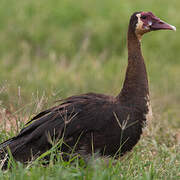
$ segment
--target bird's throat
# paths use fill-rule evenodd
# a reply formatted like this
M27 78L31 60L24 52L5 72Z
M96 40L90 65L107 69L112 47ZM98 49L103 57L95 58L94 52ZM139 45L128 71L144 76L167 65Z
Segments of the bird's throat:
M120 94L119 97L128 98L130 101L130 99L135 100L138 98L146 98L149 94L148 82L146 69L143 56L142 57L141 49L141 45L139 40L135 33L129 28L128 35L128 67L127 67L125 80Z

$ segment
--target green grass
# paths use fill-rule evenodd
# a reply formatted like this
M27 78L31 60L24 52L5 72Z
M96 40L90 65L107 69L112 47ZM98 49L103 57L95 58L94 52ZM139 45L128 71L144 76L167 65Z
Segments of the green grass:
M91 161L87 166L77 160L73 163L60 161L45 168L39 161L31 166L24 167L20 164L15 164L11 171L3 172L0 171L0 179L87 179L164 179L180 179L180 149L176 137L180 128L180 63L179 59L180 55L180 35L179 31L180 27L180 16L179 12L180 6L180 2L173 0L132 1L102 0L96 1L88 0L84 1L64 0L59 1L55 0L48 1L42 0L37 1L33 0L29 1L1 0L0 15L0 110L7 109L15 116L17 127L13 125L10 132L5 131L6 117L1 118L1 125L0 142L16 134L27 120L31 118L36 113L52 105L55 100L72 95L94 91L95 92L116 95L120 90L122 85L127 64L126 33L130 15L135 11L151 11L156 15L171 24L177 26L177 32L160 31L147 34L142 41L142 46L143 52L146 62L150 85L152 107L154 116L145 134L141 139L132 152L116 163L111 158L108 163L99 158Z

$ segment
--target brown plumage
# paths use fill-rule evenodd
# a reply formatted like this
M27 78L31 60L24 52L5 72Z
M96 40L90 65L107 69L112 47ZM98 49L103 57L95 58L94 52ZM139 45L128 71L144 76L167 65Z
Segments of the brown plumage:
M146 116L149 111L149 92L147 76L144 60L141 52L140 39L143 34L152 30L165 29L174 29L174 27L162 21L156 17L150 12L136 12L131 17L128 32L128 65L125 80L120 94L116 97L93 93L89 93L77 96L72 96L64 99L60 105L47 110L40 113L29 122L25 126L16 137L14 137L0 144L0 157L3 161L6 154L7 147L9 147L14 159L23 163L26 163L37 157L52 147L51 140L58 140L63 137L64 144L62 144L61 151L66 153L70 153L74 147L74 152L81 154L83 156L89 155L96 151L103 156L114 156L118 157L131 150L138 141L142 133L142 129L146 121ZM4 160L3 163L3 168L6 169L8 160Z

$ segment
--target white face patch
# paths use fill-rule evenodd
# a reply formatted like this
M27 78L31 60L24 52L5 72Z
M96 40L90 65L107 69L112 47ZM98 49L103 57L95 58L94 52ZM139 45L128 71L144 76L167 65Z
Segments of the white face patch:
M148 24L149 26L144 26L144 24L142 20L141 19L141 14L139 13L140 14L136 14L136 15L138 19L138 21L136 25L136 31L135 32L138 39L140 41L143 34L149 31L151 29L148 27L153 24L152 23L151 21L147 22L150 24Z
M136 30L141 30L143 26L143 22L141 20L141 14L137 14L136 17L137 15L138 21L136 25Z
M139 41L141 40L141 36L142 36L140 32L141 31L143 26L143 21L142 23L140 16L141 18L141 14L137 14L136 17L137 15L138 21L136 25L136 31L135 32Z

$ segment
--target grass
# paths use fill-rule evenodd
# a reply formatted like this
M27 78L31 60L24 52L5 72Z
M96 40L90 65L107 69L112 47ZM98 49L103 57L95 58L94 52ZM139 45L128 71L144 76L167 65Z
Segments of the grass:
M72 95L88 92L95 92L116 95L120 90L123 82L127 61L126 37L127 27L130 15L135 11L143 10L146 11L151 11L164 20L177 27L177 33L165 31L154 32L147 35L143 38L142 44L143 52L146 62L150 85L152 107L154 116L145 134L141 139L132 152L116 163L111 159L107 162L100 158L90 161L87 166L77 160L73 163L60 161L45 168L39 161L31 166L24 167L20 164L15 164L11 171L3 172L0 171L0 179L88 179L180 179L180 151L178 135L180 128L180 70L179 72L180 63L179 59L180 55L179 13L180 3L174 0L169 1L167 0L162 1L158 0L146 1L138 0L135 2L128 0L122 2L114 0L85 1L61 0L62 1L50 0L28 1L2 0L0 8L0 109L4 114L0 121L1 125L0 142L16 134L23 126L25 122L38 112L52 105L55 100ZM5 130L10 120L17 122L10 127L8 132ZM6 109L10 114L5 114Z

